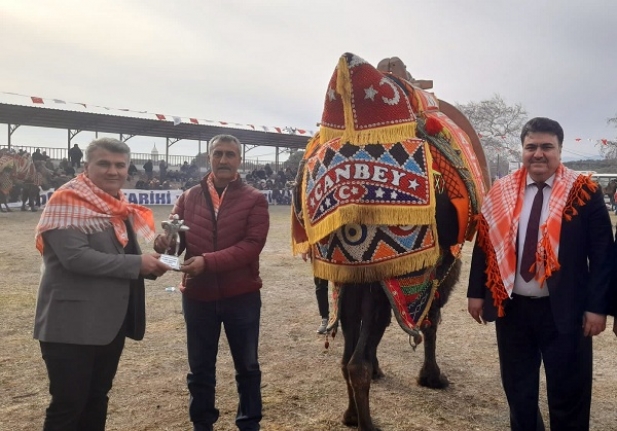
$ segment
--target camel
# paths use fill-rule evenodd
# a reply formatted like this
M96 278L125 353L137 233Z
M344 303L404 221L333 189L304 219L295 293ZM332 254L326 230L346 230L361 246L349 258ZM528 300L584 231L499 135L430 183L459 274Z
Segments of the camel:
M478 138L468 121L454 108L424 90L428 81L415 86L404 66L397 77L392 69L381 72L356 55L347 52L340 59L328 86L319 134L309 144L299 168L292 208L293 252L311 252L314 276L333 281L336 310L328 328L334 332L340 322L345 344L341 366L348 393L348 406L343 415L343 423L363 431L378 431L372 420L369 399L371 380L383 376L377 357L377 348L393 312L397 322L415 344L424 339L425 360L418 379L420 385L432 388L445 388L449 382L436 363L436 334L442 308L447 301L460 273L460 250L475 234L475 218L490 177Z
M32 212L38 211L35 205L40 191L39 185L43 184L44 178L37 168L35 163L29 155L21 155L9 152L5 152L0 158L0 172L2 172L2 177L3 187L1 199L6 200L11 189L16 183L21 185L21 198L22 202L21 211L26 211L27 204Z

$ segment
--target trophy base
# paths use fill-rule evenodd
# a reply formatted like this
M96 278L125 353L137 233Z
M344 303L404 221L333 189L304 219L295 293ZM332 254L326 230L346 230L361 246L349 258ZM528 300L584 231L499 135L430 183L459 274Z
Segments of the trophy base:
M173 255L163 254L162 254L159 259L161 262L169 266L174 270L179 271L180 269L180 261L179 257Z

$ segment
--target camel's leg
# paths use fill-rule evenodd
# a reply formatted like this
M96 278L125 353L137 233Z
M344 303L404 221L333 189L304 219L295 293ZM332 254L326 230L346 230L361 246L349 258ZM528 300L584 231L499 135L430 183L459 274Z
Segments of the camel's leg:
M427 317L431 325L421 327L424 338L424 350L425 356L424 363L419 373L418 382L419 385L435 389L441 389L446 388L449 384L447 377L441 372L436 359L436 337L437 331L441 318L441 309L446 303L459 277L460 273L461 262L458 258L450 268L451 260L445 268L439 268L438 275L442 269L448 272L441 275L446 278L441 284L438 291L439 294L432 304Z
M424 362L419 374L418 381L419 385L435 389L441 389L446 388L449 384L447 377L442 374L436 360L436 337L440 314L440 308L434 302L429 313L429 319L432 325L422 328L422 332L424 337L424 351L425 355Z
M348 426L355 427L358 425L358 417L353 389L349 374L348 365L357 344L360 331L361 322L357 286L353 285L342 285L340 291L340 306L339 311L341 327L344 337L344 349L341 366L344 379L346 383L348 395L348 406L343 416L343 423Z
M374 315L374 320L375 324L374 329L371 333L370 339L368 344L369 348L369 357L373 365L372 370L372 380L378 380L384 377L384 374L379 365L379 362L377 356L377 349L385 332L391 321L391 308L389 302L385 294L381 296L382 301L376 301L376 312ZM379 295L375 294L375 300L379 299Z
M378 302L384 294L379 282L355 287L360 293L361 325L357 344L347 366L349 377L353 391L358 419L358 431L379 431L373 424L370 412L369 397L373 366L370 351L376 352L376 346L371 346L370 342L382 338L377 335L375 318L378 308Z
M340 290L340 302L341 306L339 310L341 327L344 337L344 349L341 366L344 379L346 383L348 394L348 406L343 416L343 423L348 426L357 426L358 422L355 400L348 369L348 365L356 345L359 334L359 330L361 323L359 314L356 310L356 296L354 295L353 286L343 285Z

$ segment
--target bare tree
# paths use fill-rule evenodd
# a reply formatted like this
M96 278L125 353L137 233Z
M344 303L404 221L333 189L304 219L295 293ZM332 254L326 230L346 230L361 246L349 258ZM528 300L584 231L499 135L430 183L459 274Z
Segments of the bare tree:
M508 165L509 161L516 162L521 161L521 153L520 132L528 118L528 114L521 104L509 105L496 93L491 99L463 104L457 104L457 108L467 117L478 134L487 158L491 166L491 172L501 175L508 173Z
M300 162L302 159L304 155L305 151L303 150L298 150L291 152L291 153L287 161L286 160L283 164L285 168L289 167L293 172L297 172Z

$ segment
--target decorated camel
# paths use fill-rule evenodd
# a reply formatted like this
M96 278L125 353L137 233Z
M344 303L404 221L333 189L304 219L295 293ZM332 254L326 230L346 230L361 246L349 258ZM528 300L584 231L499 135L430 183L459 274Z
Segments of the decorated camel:
M0 210L2 210L1 205L4 204L7 212L11 212L7 202L8 196L15 183L20 183L22 187L22 192L21 196L22 202L21 210L26 212L26 203L32 212L36 212L35 202L40 190L39 186L44 185L45 178L42 172L46 169L42 165L39 170L30 156L26 154L22 155L7 151L3 151L0 155Z
M342 421L363 431L375 431L369 408L370 379L381 376L377 358L377 347L391 318L391 310L402 329L408 333L414 346L424 338L425 358L418 380L420 385L441 389L449 383L435 362L436 334L442 308L459 276L461 249L466 240L472 240L476 230L475 219L490 177L478 139L468 121L453 107L438 100L409 75L391 70L392 59L380 63L381 72L356 55L348 53L341 57L328 85L319 133L308 145L299 169L293 205L292 232L294 253L311 252L314 276L334 282L335 312L328 325L334 333L340 320L345 343L341 369L348 388L349 404Z

